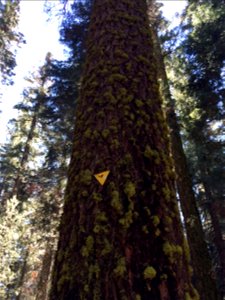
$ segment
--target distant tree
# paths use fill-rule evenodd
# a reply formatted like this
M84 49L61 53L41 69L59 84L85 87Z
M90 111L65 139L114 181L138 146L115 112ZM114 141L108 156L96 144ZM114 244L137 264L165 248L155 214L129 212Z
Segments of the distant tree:
M80 80L84 62L85 54L85 45L88 25L89 23L92 0L74 1L69 11L64 16L60 32L60 41L67 46L68 52L68 56L67 60L63 61L52 60L47 71L48 78L52 81L52 83L49 89L49 95L46 101L45 110L43 113L43 123L46 122L46 124L54 123L55 131L61 132L67 142L68 152L69 154L71 150L74 124L74 113L80 87Z
M51 272L51 267L55 244L57 237L57 226L61 207L67 167L71 150L71 142L73 131L73 117L79 86L81 67L84 59L82 54L85 37L85 29L86 23L80 21L85 18L84 9L86 2L75 3L72 7L79 20L75 22L70 18L72 25L68 21L63 23L62 40L67 28L73 27L74 35L68 35L65 39L67 43L76 48L79 43L79 49L73 56L71 51L67 62L58 62L53 60L49 53L46 57L46 63L34 76L27 78L30 87L25 89L23 95L23 101L14 107L19 111L19 117L11 122L11 138L1 149L0 163L1 173L1 207L2 227L10 218L7 208L11 202L10 198L16 196L15 200L17 204L13 206L13 214L17 215L21 223L12 222L11 230L19 237L25 233L20 232L20 224L29 224L28 228L34 232L33 238L26 238L17 243L23 249L23 253L14 248L14 263L18 266L10 271L11 276L6 280L7 267L5 263L2 272L5 279L1 278L3 286L4 293L8 294L10 298L15 296L19 299L35 297L42 300L47 297ZM11 247L15 248L14 243L9 237L8 243L3 228L0 234L3 243L8 245L7 253L2 250L2 255L11 256ZM28 213L31 201L33 204L32 213ZM71 44L68 38L77 40ZM8 260L9 266L13 263ZM76 36L80 31L80 37Z
M224 140L222 136L224 132L223 126L224 112L224 67L225 55L224 46L225 28L224 24L225 10L220 1L215 0L211 1L202 1L198 4L193 1L189 1L187 8L183 16L182 33L181 43L176 51L176 57L172 60L170 70L170 78L173 82L173 89L175 97L177 101L176 105L182 126L182 130L185 141L185 149L188 156L190 169L193 175L194 185L198 200L198 204L201 210L208 238L221 293L225 295L225 259L224 222L225 218L224 209L224 181L225 177L224 168Z
M24 247L25 244L27 247L28 241L32 244L32 236L31 238L32 226L28 222L27 214L28 210L31 214L32 208L31 203L27 203L25 208L23 212L18 213L18 208L19 202L15 197L7 201L5 208L4 216L1 215L0 226L0 254L1 258L0 271L0 299L15 299L18 291L18 280L20 277L21 263L26 260L27 251Z
M161 101L159 95L151 38L148 25L146 1L104 1L96 0L93 7L88 38L85 68L81 82L80 97L77 106L73 151L69 172L63 217L61 222L59 244L53 274L52 288L50 299L157 299L199 299L191 283L191 276L188 270L188 248L185 244L179 217L174 186L174 177L168 146L167 128L160 105ZM101 186L93 175L109 170L105 185Z
M34 247L28 247L31 241L27 239L23 245L26 252L22 258L18 252L20 262L14 277L18 279L11 287L11 293L17 294L17 300L26 297L35 297L42 300L48 295L49 283L51 276L51 267L55 244L57 237L57 226L64 189L67 167L71 150L71 142L73 134L73 117L79 88L81 67L83 63L84 49L85 31L86 23L81 21L85 17L84 10L85 1L74 4L71 8L79 18L79 22L71 19L72 25L68 21L63 23L62 40L67 28L73 28L73 34L68 35L65 39L67 44L76 47L79 43L79 49L73 57L71 50L68 60L64 62L54 61L49 53L46 57L46 63L34 76L27 78L30 87L26 88L23 93L24 97L22 102L16 105L19 112L19 118L13 121L11 125L11 140L2 148L0 165L1 171L1 203L3 219L7 218L6 207L8 199L14 195L20 199L15 214L20 206L22 222L28 222L35 232L33 241ZM22 201L28 203L30 199L34 202L34 210L27 220ZM69 38L77 41L69 43ZM34 150L39 143L39 151ZM36 159L38 163L32 168ZM17 231L14 224L12 230ZM35 273L36 277L31 275Z
M0 44L0 63L1 79L3 83L13 83L11 78L13 74L13 70L16 65L15 54L11 46L19 43L24 42L23 35L16 30L18 24L19 18L19 8L20 0L8 0L4 1L0 0L0 37L1 35Z
M15 196L22 202L24 196L25 200L27 197L24 186L28 184L29 180L32 176L29 172L30 168L29 163L37 156L37 152L34 146L34 141L38 139L38 122L40 113L43 108L45 95L45 87L47 79L43 74L44 67L40 68L38 76L33 74L31 78L27 79L32 87L23 90L23 101L15 106L15 107L19 112L18 118L11 121L11 133L10 140L2 150L0 164L0 168L2 168L2 198L1 205L4 206L5 201ZM9 184L9 178L6 177L8 173L11 179L11 184Z
M30 87L25 89L23 95L23 101L15 106L19 111L19 116L11 125L11 138L1 151L0 163L1 173L1 220L2 228L0 235L3 245L6 243L7 239L11 237L11 231L16 236L15 241L10 240L12 245L7 247L4 254L6 258L11 256L12 251L11 247L14 247L15 257L13 262L17 267L11 267L12 263L8 259L8 265L4 263L3 276L1 283L6 294L10 292L10 295L16 295L16 299L24 299L24 297L32 297L36 290L39 273L42 265L42 259L47 245L53 248L57 234L57 225L62 197L64 176L66 155L61 161L48 157L50 151L47 142L47 135L52 142L51 133L50 128L42 127L43 112L48 91L48 80L45 72L49 62L49 54L45 65L40 68L39 72L28 79ZM7 237L3 229L9 218L8 207L12 201L16 201L17 204L13 206L14 211L10 214L15 214L20 222L15 223L11 221L10 231ZM7 268L11 268L11 277L6 278ZM45 160L45 166L41 163ZM54 167L58 164L58 168ZM10 285L10 289L6 286ZM63 149L61 142L61 149Z
M171 147L174 163L176 175L176 179L175 179L181 207L183 215L187 238L190 248L191 258L194 274L194 281L202 299L209 300L218 299L218 295L215 282L212 277L212 263L208 251L206 242L204 237L204 233L200 218L190 175L180 133L180 126L178 122L178 118L175 111L175 102L170 91L169 81L167 76L163 53L161 49L160 40L157 32L163 22L162 18L159 14L156 3L152 2L152 4L149 8L150 19L156 59L158 66L158 75L161 93L164 103L168 123L170 131Z

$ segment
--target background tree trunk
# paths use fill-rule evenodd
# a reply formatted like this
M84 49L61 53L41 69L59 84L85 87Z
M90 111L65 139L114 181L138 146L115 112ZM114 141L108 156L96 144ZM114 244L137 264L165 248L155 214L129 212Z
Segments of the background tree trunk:
M37 289L36 300L47 300L48 298L48 292L49 280L51 269L52 261L54 252L52 248L53 246L49 243L47 243L46 250L43 259L42 268L40 272L39 279L37 286Z
M19 288L19 293L17 297L15 298L18 300L22 300L23 298L23 293L24 281L27 271L27 262L29 255L29 249L27 249L26 248L25 253L23 260L23 263L21 267L20 274L20 276L18 280L18 284L17 284Z
M213 242L215 245L218 254L219 260L219 269L218 273L220 285L220 289L224 296L225 290L225 242L223 238L223 237L219 220L218 206L217 205L216 200L212 195L210 188L210 185L206 183L208 182L203 182L203 184L205 192L205 197L206 195L208 205L207 206L211 221L213 230ZM206 176L202 174L205 178Z
M161 89L162 97L164 102L168 124L170 129L171 147L174 163L176 175L176 182L179 198L184 219L185 228L187 233L187 238L190 248L192 265L194 272L194 281L199 292L202 300L214 300L219 299L215 283L212 277L212 266L206 243L204 238L204 234L198 210L196 204L196 199L192 187L192 183L188 168L186 157L183 149L179 126L175 110L175 105L170 92L163 56L161 50L159 39L153 24L152 31L155 49L155 54L158 65L158 73Z

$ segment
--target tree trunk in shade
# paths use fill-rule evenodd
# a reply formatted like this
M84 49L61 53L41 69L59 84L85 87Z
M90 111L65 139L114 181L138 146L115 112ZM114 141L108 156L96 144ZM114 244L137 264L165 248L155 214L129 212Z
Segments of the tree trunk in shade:
M225 294L225 240L224 240L219 219L219 212L221 208L221 206L216 200L213 196L210 188L210 184L205 180L204 179L203 184L208 205L208 210L210 217L212 225L214 238L213 237L213 242L216 248L217 254L218 252L219 262L219 269L218 274L220 286L220 290L224 298ZM206 178L207 176L205 170L201 169L201 174L202 178Z
M65 203L60 229L60 236L53 274L50 300L95 299L136 299L169 300L200 299L191 282L188 249L183 236L176 199L173 168L169 150L168 131L162 111L157 80L156 65L153 55L153 46L148 21L146 0L94 0L87 44L86 62L82 79L79 101L77 107L73 151L69 169ZM104 181L104 171L110 171L103 185L93 176L100 173L97 178Z
M13 184L11 188L11 191L8 191L9 187L8 188L4 190L4 184L3 187L1 203L1 211L4 211L7 203L7 200L13 198L15 195L18 199L22 198L20 197L23 193L23 188L25 188L21 186L22 179L26 170L26 167L28 162L29 154L30 156L31 144L33 139L37 121L37 114L36 111L32 119L30 127L25 144L23 151L23 154L21 160L19 164L19 169L16 173L15 175L15 179L13 180Z
M22 194L23 194L23 187L19 186L21 185L23 175L26 170L31 150L31 146L35 133L36 126L37 124L39 111L41 104L42 103L37 103L35 107L35 111L31 121L30 127L24 147L23 152L23 154L20 163L19 169L16 176L15 180L10 197L11 199L14 195L15 196L19 199L20 199Z
M36 300L47 300L48 298L48 291L49 281L51 269L52 262L54 251L53 252L53 247L51 244L47 244L47 245L43 259L42 266L42 268L40 272L39 279L37 286L37 289Z
M158 74L160 82L162 97L165 103L167 116L167 121L170 129L171 147L174 163L176 175L176 183L178 192L186 230L188 243L190 247L191 258L194 274L194 281L199 292L202 300L214 300L219 299L218 293L216 289L216 284L212 276L212 263L208 252L207 245L204 238L204 234L199 214L196 204L195 196L192 187L192 183L188 168L186 157L183 149L179 126L175 110L174 101L170 93L170 91L163 57L156 30L152 27L152 32L155 49L157 63L158 65Z
M216 201L213 201L213 202L209 204L209 208L208 208L211 219L212 224L214 233L214 239L213 241L216 247L218 253L220 265L219 266L219 270L218 272L220 284L220 289L224 298L225 294L225 243L221 229L218 215L219 215L218 211L218 207Z
M23 285L24 281L27 271L28 265L27 267L27 262L29 255L29 248L25 250L25 254L23 259L23 263L21 267L20 276L18 279L18 283L17 284L19 288L19 293L16 298L16 300L22 300L23 298Z

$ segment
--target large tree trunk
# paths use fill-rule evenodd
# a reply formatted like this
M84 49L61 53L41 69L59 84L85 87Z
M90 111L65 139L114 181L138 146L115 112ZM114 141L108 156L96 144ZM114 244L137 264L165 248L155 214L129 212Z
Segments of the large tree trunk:
M87 45L87 57L82 82L80 99L77 106L75 136L65 200L64 212L62 217L59 242L53 274L52 289L50 299L54 300L85 299L131 299L172 300L198 299L196 292L192 286L188 260L188 248L185 244L178 212L171 159L169 152L168 132L162 111L157 82L156 65L153 56L151 36L149 32L146 0L95 0L91 20ZM93 175L107 170L111 171L104 185L100 185Z
M216 289L216 285L212 277L212 266L206 243L204 238L204 234L198 210L196 205L196 201L193 189L186 158L183 148L180 133L180 129L175 111L175 104L170 92L165 66L157 33L153 25L152 31L155 49L157 64L158 62L158 74L160 82L162 96L165 103L167 120L170 129L171 147L174 163L176 175L176 183L183 215L185 227L187 234L188 243L190 247L191 257L194 273L194 278L195 284L200 294L202 300L218 300L218 294Z

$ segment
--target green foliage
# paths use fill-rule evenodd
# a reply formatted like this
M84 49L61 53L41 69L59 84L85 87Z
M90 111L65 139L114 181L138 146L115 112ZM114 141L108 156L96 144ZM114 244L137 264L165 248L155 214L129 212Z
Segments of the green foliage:
M25 219L23 214L19 214L17 207L19 202L16 198L12 198L7 202L7 206L5 208L5 217L1 218L0 225L0 243L1 245L0 254L2 258L2 262L0 268L0 279L1 285L0 290L0 294L3 299L6 299L7 296L14 297L18 291L17 292L16 285L16 280L19 276L19 267L18 262L25 254L24 250L20 247L23 245L27 238L30 239L31 229L31 225L25 223Z
M13 256L13 262L10 262L11 275L7 279L2 279L4 286L4 293L12 295L19 294L22 290L22 296L26 297L28 290L25 288L26 284L32 284L34 294L35 293L38 277L34 280L31 275L41 272L42 261L46 247L46 242L51 249L55 243L65 180L65 175L67 154L63 146L64 140L64 136L54 137L52 129L45 125L40 132L40 125L46 117L45 113L42 116L46 92L46 85L50 85L48 84L45 72L48 66L48 61L41 69L28 80L31 86L25 89L23 95L23 101L16 106L19 112L18 118L11 122L11 138L8 143L2 150L0 159L1 177L0 186L2 199L1 204L1 218L4 225L10 216L11 220L11 229L18 238L15 245L13 241L10 242L14 248L14 254L9 246L5 258ZM15 225L8 207L12 201L10 199L16 199L17 203L14 207L14 214L19 218ZM1 236L3 244L7 242L7 235ZM7 265L4 265L3 277L7 272Z
M85 41L86 31L81 30L78 39L76 34L70 35L69 30L77 31L88 26L86 20L82 24L73 18L66 18L61 34L62 40L71 45L71 54L67 61L61 62L52 60L51 55L47 55L45 64L33 77L28 80L31 86L23 91L24 100L15 107L19 110L19 118L11 125L12 137L10 143L2 148L0 160L1 173L0 184L1 195L5 201L1 201L2 224L5 224L10 216L7 204L12 193L17 193L19 201L14 213L22 219L16 223L11 222L11 227L15 235L19 234L16 247L13 241L8 242L15 249L12 253L9 245L5 260L13 254L14 259L10 266L10 278L7 274L8 270L7 265L3 265L4 269L3 274L7 279L2 279L4 283L4 293L8 293L8 299L23 290L21 297L27 297L28 290L24 286L31 285L33 294L28 297L33 297L36 289L38 276L33 283L31 276L33 270L39 277L45 246L48 241L50 247L55 242L58 231L58 223L62 205L63 191L65 186L66 170L70 155L73 126L74 110L80 82L80 75L84 54L81 40ZM18 21L18 15L19 1L0 1L0 31L3 43L0 47L0 66L5 83L12 73L11 68L15 66L15 57L9 50L10 41L20 42L22 36L13 31ZM73 8L83 19L85 14L89 14L87 5L90 1L83 2L83 6L74 4ZM20 239L20 235L26 227L32 230L32 234ZM7 244L7 235L1 236L2 245ZM82 178L86 185L88 179L88 174L84 173ZM73 56L74 42L79 44ZM14 189L16 181L20 182L19 189ZM32 203L33 212L29 212L28 204ZM25 274L22 273L25 265L26 269ZM76 242L75 234L72 242ZM89 196L84 193L83 197ZM48 88L48 96L46 92Z
M5 209L4 215L1 219L0 224L0 243L1 245L0 254L2 258L2 262L0 268L0 283L1 281L0 294L2 299L9 297L12 299L20 293L20 281L23 275L23 269L25 262L26 264L27 273L25 274L26 282L32 284L35 288L35 283L32 283L31 272L36 272L41 265L45 245L42 240L43 237L40 231L36 231L36 227L33 221L37 214L37 204L31 199L23 205L23 210L19 212L20 201L14 197L8 200Z
M0 34L1 38L0 49L0 63L1 79L2 83L8 84L12 84L11 76L14 75L13 70L16 67L15 54L11 49L12 44L15 43L20 44L18 43L24 42L22 34L17 32L16 28L18 24L19 20L19 0L13 0L9 1L9 0L4 1L0 0Z

